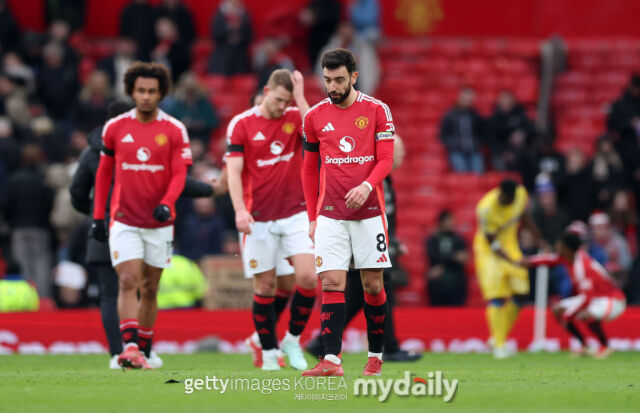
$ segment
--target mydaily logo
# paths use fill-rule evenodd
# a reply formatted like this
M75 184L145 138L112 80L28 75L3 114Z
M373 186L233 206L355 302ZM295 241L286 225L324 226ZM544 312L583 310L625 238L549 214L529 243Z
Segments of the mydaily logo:
M449 380L443 377L442 371L430 372L423 378L405 370L403 379L385 379L379 378L375 379L371 378L367 379L361 378L356 379L354 383L354 396L367 397L377 397L379 402L383 402L387 401L392 393L400 397L406 397L410 396L419 397L442 397L444 402L450 402L456 394L458 386L458 379Z

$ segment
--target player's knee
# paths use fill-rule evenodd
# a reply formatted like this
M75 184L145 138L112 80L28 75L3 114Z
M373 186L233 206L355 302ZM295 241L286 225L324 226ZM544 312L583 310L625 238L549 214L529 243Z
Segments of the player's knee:
M158 290L159 286L159 283L152 280L144 280L141 287L140 292L141 297L152 299L156 297L157 297Z
M344 289L344 285L338 280L333 279L324 277L322 280L322 290L325 291L343 291Z
M258 282L254 284L254 292L259 295L266 296L270 296L274 295L276 284L274 279L262 279Z
M303 288L308 289L312 289L316 288L317 284L317 276L314 271L305 271L297 275L296 279L296 283Z
M363 280L362 285L363 283L363 289L365 293L374 295L379 294L383 287L383 282L382 278L368 278Z
M563 314L563 310L562 308L558 306L554 306L552 309L552 312L556 320L561 321L562 319Z
M506 299L502 298L493 298L495 299L490 299L488 302L489 305L498 307L502 307L505 303Z
M127 291L136 290L139 286L138 277L134 274L130 272L121 272L118 276L118 280L120 290Z

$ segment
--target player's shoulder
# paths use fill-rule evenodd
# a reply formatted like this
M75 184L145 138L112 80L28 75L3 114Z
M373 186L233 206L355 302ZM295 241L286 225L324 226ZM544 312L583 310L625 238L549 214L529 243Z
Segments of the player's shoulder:
M135 108L130 110L112 118L106 121L103 127L103 135L108 130L115 128L117 128L122 125L135 118Z
M252 118L257 116L258 112L257 106L254 106L232 117L231 121L229 123L227 130L229 135L232 133L237 124L244 122Z
M493 202L497 202L499 190L498 188L494 188L490 190L479 200L477 205L478 209L482 209L487 210L495 203Z
M369 95L362 92L358 92L358 97L357 95L356 101L373 106L378 107L378 106L383 107L388 107L383 101L374 97Z

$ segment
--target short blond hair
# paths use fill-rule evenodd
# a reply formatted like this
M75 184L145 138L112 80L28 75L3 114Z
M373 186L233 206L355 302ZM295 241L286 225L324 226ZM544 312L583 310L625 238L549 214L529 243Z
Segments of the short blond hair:
M288 92L293 92L293 84L291 80L291 72L287 69L275 69L271 74L267 83L267 85L270 89L274 89L278 86L283 86Z

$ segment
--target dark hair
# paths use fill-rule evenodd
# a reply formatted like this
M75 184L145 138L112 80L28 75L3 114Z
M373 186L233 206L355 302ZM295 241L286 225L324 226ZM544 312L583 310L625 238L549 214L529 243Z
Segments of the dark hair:
M343 66L347 69L350 75L357 70L357 64L355 55L350 51L346 49L340 48L325 51L321 57L321 64L322 68L326 68L330 70L335 70Z
M283 86L288 92L293 92L293 84L291 78L291 72L287 69L275 69L271 74L267 83L267 85L270 89L274 89L278 86Z
M451 210L445 209L441 211L438 216L438 224L442 224L445 220L452 216Z
M135 107L130 103L126 101L116 100L108 105L107 110L107 118L110 119L128 111Z
M138 77L149 78L153 78L158 80L160 92L163 98L167 95L171 86L171 79L169 71L164 65L155 62L147 63L148 62L135 61L129 68L124 75L125 91L127 95L132 96L135 84Z
M582 241L579 235L573 232L567 231L562 235L560 240L562 244L569 248L572 252L576 252L582 245Z
M507 179L508 180L503 180L500 184L500 190L502 194L511 198L515 196L516 189L518 184L515 181Z

